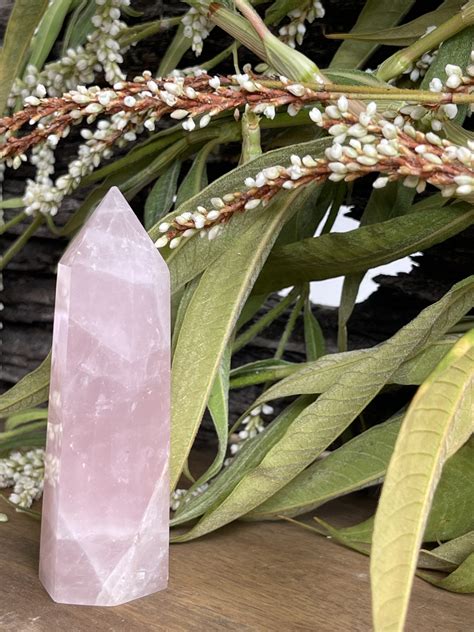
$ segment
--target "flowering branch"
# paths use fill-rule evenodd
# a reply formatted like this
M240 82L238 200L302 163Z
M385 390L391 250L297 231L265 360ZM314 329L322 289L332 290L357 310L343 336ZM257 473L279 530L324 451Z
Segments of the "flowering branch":
M79 86L77 90L71 90L60 97L46 98L44 86L37 86L37 95L30 95L25 100L25 108L11 116L0 119L0 134L4 134L4 143L0 145L0 159L4 159L9 167L18 168L27 158L26 153L32 149L31 161L37 166L36 181L29 180L24 197L26 214L55 215L64 196L79 186L82 178L98 167L102 160L112 157L113 147L120 147L133 140L146 129L153 132L157 121L166 115L181 121L184 130L191 131L197 127L206 127L215 115L245 108L271 119L275 117L277 108L285 107L293 117L308 104L336 102L344 92L351 96L346 113L341 114L334 105L327 112L327 116L354 120L363 115L364 106L359 101L372 98L393 100L412 97L416 105L408 105L400 111L415 120L430 115L434 131L440 131L442 118L453 118L456 113L456 103L474 102L472 65L465 77L458 67L451 65L446 87L434 79L431 92L386 90L364 86L343 86L292 82L283 76L277 80L255 75L248 68L245 74L217 77L198 70L193 75L154 79L148 70L131 81L119 81L109 88ZM80 131L86 142L80 146L78 156L69 166L68 172L53 183L50 177L54 171L54 150L61 139L68 137L71 127L82 123L93 124L98 118L96 130L85 128ZM357 110L351 109L354 103L358 104Z
M342 95L336 105L327 106L324 113L314 107L309 113L310 118L333 137L333 145L326 150L325 158L293 155L289 166L276 165L264 169L251 178L245 179L245 191L230 192L222 197L211 199L212 209L198 207L195 212L186 212L176 217L170 222L163 222L158 229L164 234L156 242L157 247L176 248L184 238L190 237L198 232L212 240L216 237L222 227L235 213L256 209L260 204L266 205L277 193L328 180L349 182L368 174L383 173L373 183L374 188L382 188L390 181L401 179L406 186L415 188L421 193L428 183L437 187L445 197L456 196L465 197L474 194L474 142L468 140L468 147L459 146L431 132L426 133L415 129L408 116L396 115L392 121L377 115L377 105L373 102L369 103L364 111L357 117L348 110L348 99Z

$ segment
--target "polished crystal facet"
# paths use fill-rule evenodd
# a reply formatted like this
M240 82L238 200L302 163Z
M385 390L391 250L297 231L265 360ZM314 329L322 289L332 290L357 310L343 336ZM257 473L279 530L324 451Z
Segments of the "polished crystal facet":
M55 311L40 557L40 579L54 600L63 603L91 605L117 605L165 588L167 584L169 537L169 489L168 470L169 448L169 321L170 301L168 268L119 190L112 188L72 242L59 263Z

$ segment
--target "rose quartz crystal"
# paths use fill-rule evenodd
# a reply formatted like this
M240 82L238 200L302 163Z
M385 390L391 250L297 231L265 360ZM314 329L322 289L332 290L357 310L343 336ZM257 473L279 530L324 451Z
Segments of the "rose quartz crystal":
M109 606L127 602L167 587L169 538L169 395L170 301L168 268L119 190L113 187L70 245L59 263L55 309L40 558L40 579L53 599L60 603Z

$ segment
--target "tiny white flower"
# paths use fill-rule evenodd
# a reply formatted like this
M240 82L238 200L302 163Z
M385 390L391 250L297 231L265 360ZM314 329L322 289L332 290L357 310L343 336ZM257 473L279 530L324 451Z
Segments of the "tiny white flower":
M439 78L434 78L429 82L429 87L430 91L437 92L441 92L443 88L443 84Z
M257 198L253 199L251 199L245 203L244 208L246 210L252 210L259 206L261 202L261 200Z
M184 109L177 109L170 113L170 117L177 120L181 120L189 115L188 111Z
M382 188L386 186L389 180L388 177L378 177L374 182L372 186L374 187L372 188L378 189Z
M210 221L214 221L218 219L219 218L221 214L220 211L216 210L211 210L207 215L207 219Z
M452 75L449 75L446 81L446 85L448 88L455 89L459 87L461 85L462 81L462 77L459 76L455 74L450 74Z
M40 103L40 99L34 96L27 96L24 101L25 105L38 106Z
M312 121L317 124L320 125L322 122L322 115L319 109L315 107L309 111L309 115Z
M338 107L334 105L330 105L325 108L325 112L328 117L332 119L340 119L341 117L341 113Z
M169 245L170 249L174 249L178 247L178 246L181 241L181 237L179 236L172 239Z
M274 119L276 114L275 106L273 105L268 105L264 108L263 112L264 116L269 119Z
M219 225L215 225L210 229L208 233L208 237L209 241L210 241L216 238L219 233L221 229L221 226Z
M442 106L442 110L448 119L453 119L457 116L458 109L456 104L450 103L451 104L446 104Z
M182 123L182 127L187 131L192 131L195 129L196 125L193 119L194 118L188 118Z
M464 184L466 185L461 185L456 188L456 192L457 194L462 196L467 195L471 195L474 191L474 187L470 185Z
M304 95L306 91L304 86L300 84L293 84L286 87L287 91L294 95L295 96L300 97L304 96Z
M338 100L337 102L337 106L340 112L345 113L343 112L347 112L349 103L348 104L348 100L346 96L342 95Z

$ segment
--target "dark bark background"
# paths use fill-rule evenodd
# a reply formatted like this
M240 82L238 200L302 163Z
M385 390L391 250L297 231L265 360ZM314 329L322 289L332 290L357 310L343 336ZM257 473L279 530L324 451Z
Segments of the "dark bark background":
M56 266L66 244L65 240L56 238L44 227L11 262L4 273L3 305L2 358L0 373L0 390L5 390L40 363L49 351L51 340ZM350 348L369 346L385 339L416 315L421 309L438 299L455 282L466 276L472 263L471 245L474 231L470 230L426 251L412 272L395 277L381 276L376 279L381 286L367 301L357 306L349 325ZM156 70L162 55L174 33L170 30L141 42L127 53L124 67L130 76L147 69ZM363 0L325 0L326 16L323 21L326 31L346 31L351 28L363 4ZM272 356L285 323L284 316L236 356L237 364ZM317 21L309 29L302 50L324 68L338 44L323 37L321 22ZM144 12L142 18L127 20L134 23L186 11L184 3L136 0L132 7ZM232 167L238 157L238 148L227 147L212 156L209 172L210 179ZM4 186L5 197L18 196L23 190L25 178L32 174L31 167L26 166L18 171L7 170ZM330 349L334 349L337 319L336 310L317 306L315 310L329 341ZM361 211L370 192L370 186L362 181L355 186L351 199L355 217ZM202 59L208 59L225 45L227 38L216 28L206 42ZM73 197L66 200L56 220L59 225L64 224L85 196L86 190L81 190ZM304 360L302 328L298 326L288 347L287 360ZM58 167L65 166L75 153L77 144L73 135L61 151ZM22 223L0 238L0 250L4 252L26 225ZM0 41L12 6L12 0L0 0ZM241 411L253 393L239 393L232 403L232 409ZM439 2L416 2L416 12L421 13L434 8ZM133 205L139 215L142 211L146 191L134 198ZM182 65L196 65L194 54L188 54ZM241 61L256 60L243 51ZM5 220L13 215L13 211L5 210Z

